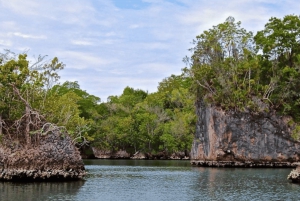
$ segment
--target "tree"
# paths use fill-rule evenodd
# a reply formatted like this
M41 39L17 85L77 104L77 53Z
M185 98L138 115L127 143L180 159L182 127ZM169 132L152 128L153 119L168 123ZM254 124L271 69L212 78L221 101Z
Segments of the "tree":
M98 123L99 126L95 136L95 141L93 145L103 149L109 149L114 150L121 149L125 149L128 151L134 150L135 152L141 148L142 140L142 136L138 128L139 126L137 122L137 111L135 108L139 103L143 102L146 97L147 97L148 93L142 90L126 87L123 92L120 96L110 96L107 103L102 103L97 107L100 117Z
M73 82L67 81L60 85L55 85L51 90L51 94L56 94L57 96L61 96L70 92L76 93L75 94L79 97L81 97L77 100L76 104L78 104L80 112L80 117L82 117L86 119L95 119L99 118L99 116L96 109L97 105L99 104L101 100L100 98L90 94L80 88L80 86L77 81Z
M261 61L261 66L263 71L261 75L262 76L261 80L269 82L267 89L267 93L268 97L276 109L280 111L284 114L291 114L295 119L299 119L300 111L300 79L299 81L300 71L300 20L299 16L293 15L288 15L281 19L274 17L270 18L269 22L265 26L264 30L258 32L254 38L258 49L262 51ZM266 75L272 75L267 77Z
M42 59L30 66L26 54L21 54L17 56L8 50L6 53L0 55L0 93L1 97L0 104L0 134L3 134L3 128L8 136L12 132L17 135L23 136L27 147L31 145L31 132L40 128L44 118L39 114L40 113L31 106L37 103L34 99L38 99L44 95L43 88L51 77L55 79L57 74L55 71L63 68L63 64L59 63L57 58L54 58L49 65L45 64L42 69L38 68Z
M270 18L269 22L265 25L265 29L257 32L256 36L254 38L258 48L263 51L264 56L273 61L277 60L281 68L286 66L293 67L299 62L297 56L300 52L299 42L300 38L300 20L299 16L293 15L288 15L281 19L274 17Z
M186 57L184 60L190 67L183 70L190 75L193 80L193 90L197 95L197 97L213 104L220 105L225 108L237 108L241 109L245 107L249 109L252 104L250 97L254 94L259 95L262 87L259 83L258 76L260 71L258 67L258 60L256 56L255 46L253 40L253 36L252 32L248 32L243 28L241 28L241 22L235 22L234 17L228 17L225 22L213 27L213 28L200 34L194 41L195 47L191 48L192 54L191 58Z

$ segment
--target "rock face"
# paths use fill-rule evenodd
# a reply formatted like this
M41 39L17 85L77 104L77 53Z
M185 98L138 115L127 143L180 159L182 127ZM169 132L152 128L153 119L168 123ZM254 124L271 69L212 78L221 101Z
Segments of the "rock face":
M132 159L146 159L146 155L145 154L140 152L136 152L132 157L129 158Z
M83 162L79 152L72 142L72 140L68 134L61 134L58 132L50 132L46 135L37 137L34 145L27 147L23 146L17 139L13 140L4 139L4 140L0 146L0 180L56 180L77 179L81 179L86 174Z
M92 148L93 152L95 157L101 159L128 159L130 158L130 154L123 150L120 150L116 152L111 151L107 150L103 150L93 147Z
M278 116L273 113L253 114L246 112L226 112L219 108L205 105L201 100L197 104L197 122L195 138L193 142L191 153L191 160L202 161L228 161L255 164L265 162L282 162L276 164L281 164L286 162L287 166L292 162L299 161L300 157L300 143L292 139L291 136L292 129L288 126L288 118ZM234 162L231 166L235 166ZM219 165L211 165L215 166Z
M294 164L298 167L296 169L292 170L290 174L288 175L287 179L288 179L295 183L300 183L300 163L296 163Z
M189 153L181 152L172 153L172 154L165 152L166 151L159 152L155 154L141 152L139 151L134 154L131 154L129 153L125 150L114 151L106 150L99 149L95 147L92 147L93 152L95 157L101 159L147 159L155 160L159 159L166 160L168 159L173 160L187 160L189 159L188 154L189 156Z

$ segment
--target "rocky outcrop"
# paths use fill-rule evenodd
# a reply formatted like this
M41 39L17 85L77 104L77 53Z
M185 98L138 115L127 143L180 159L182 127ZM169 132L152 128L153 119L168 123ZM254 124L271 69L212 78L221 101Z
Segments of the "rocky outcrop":
M108 150L104 150L93 147L92 148L93 152L95 157L101 159L107 159L111 158L112 152Z
M99 149L95 147L92 147L93 152L95 157L101 159L128 159L130 158L130 154L123 150L118 150L120 151L114 152L109 150L105 150Z
M82 159L78 150L67 133L61 133L57 131L52 131L43 136L41 135L37 136L34 143L30 146L23 146L21 142L17 139L3 139L2 145L0 145L0 180L56 180L79 179L83 178L86 173Z
M160 159L165 160L169 159L174 160L188 160L189 158L189 153L182 152L170 153L164 152L166 151L159 152L155 154L150 153L146 153L138 151L136 153L132 154L129 153L125 150L114 151L106 150L99 149L95 147L92 147L93 152L95 157L101 159L149 159L153 160Z
M288 179L295 183L300 183L300 163L294 163L297 167L296 169L292 170L290 174L288 175L287 179Z
M294 163L288 162L280 162L260 161L209 161L193 160L192 162L191 160L191 165L195 166L210 167L254 167L259 168L263 167L272 168L290 168L298 166Z
M241 112L229 111L227 112L217 107L204 104L201 100L197 104L197 121L195 138L193 142L191 153L191 159L194 161L224 161L239 162L243 163L248 162L252 164L258 164L264 162L276 162L287 163L299 161L300 157L300 143L291 138L291 134L292 130L288 123L289 118L276 115L274 112L268 112L257 114L249 112ZM204 164L203 162L196 165ZM216 167L218 163L214 163ZM234 166L235 163L230 163Z
M132 154L134 155L129 158L131 159L137 159L141 160L142 159L146 159L146 155L145 154L138 151L139 152L137 152L134 154Z
M184 160L188 160L189 158L185 152L175 152L177 153L173 153L170 157L170 159L177 159Z

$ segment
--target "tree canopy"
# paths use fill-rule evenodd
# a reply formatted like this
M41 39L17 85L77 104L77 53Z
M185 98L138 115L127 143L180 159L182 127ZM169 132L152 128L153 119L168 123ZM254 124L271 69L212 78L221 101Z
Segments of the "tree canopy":
M253 112L266 112L273 110L281 114L292 116L293 121L299 122L300 118L300 81L299 77L300 67L300 20L299 16L293 15L288 15L281 19L272 17L265 26L264 30L258 31L255 36L241 27L241 23L236 21L233 17L227 18L225 22L213 27L199 35L194 42L195 47L191 48L192 56L183 59L189 66L183 70L193 79L192 89L199 99L199 98L210 104L220 106L226 110L235 110Z

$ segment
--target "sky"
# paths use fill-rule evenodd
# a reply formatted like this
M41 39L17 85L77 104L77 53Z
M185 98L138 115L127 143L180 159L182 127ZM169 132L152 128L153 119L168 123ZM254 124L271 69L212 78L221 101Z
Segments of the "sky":
M286 15L293 14L299 15L300 7L298 0L214 0L82 0L0 0L0 53L7 49L18 54L27 52L29 60L33 63L39 55L47 55L46 59L50 61L53 57L57 57L67 66L59 73L61 77L60 82L69 81L77 81L82 89L93 95L100 97L102 102L106 102L108 97L112 95L121 95L123 90L126 86L147 91L151 93L157 91L158 83L173 74L178 75L185 66L182 60L185 56L190 56L189 48L193 47L192 42L195 37L213 26L223 22L230 16L242 22L242 27L254 32L261 30L271 17L281 18Z

